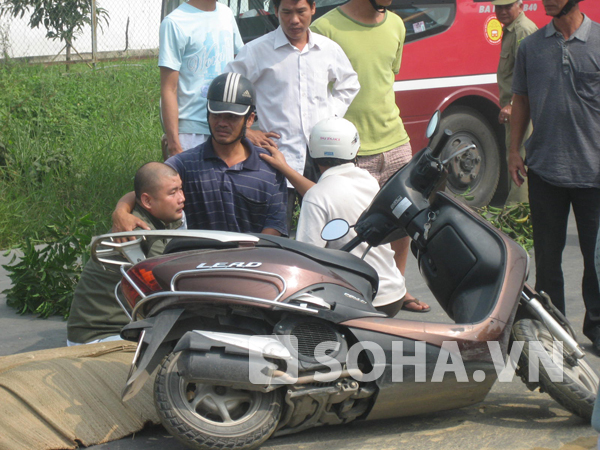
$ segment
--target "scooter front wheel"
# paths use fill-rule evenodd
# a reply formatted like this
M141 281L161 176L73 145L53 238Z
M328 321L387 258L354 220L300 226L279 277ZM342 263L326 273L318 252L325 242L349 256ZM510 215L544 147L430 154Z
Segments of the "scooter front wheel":
M233 387L199 383L185 379L178 373L177 364L178 354L169 354L161 365L155 381L154 400L162 423L170 434L188 447L201 450L229 449L238 450L250 450L257 447L270 437L277 425L281 414L281 396L278 389L267 393L231 388Z
M574 359L563 353L562 367L558 367L552 358L553 352L554 339L552 335L543 323L535 319L521 319L515 323L512 330L513 341L524 341L523 351L519 361L519 365L524 375L532 375L528 369L530 361L534 356L535 350L541 348L531 346L531 342L538 341L549 358L545 358L545 364L539 362L539 355L536 357L539 369L539 386L567 410L589 421L591 417L598 389L599 379L597 374L587 361L585 357L580 359ZM552 381L550 373L559 374L562 370L562 381Z

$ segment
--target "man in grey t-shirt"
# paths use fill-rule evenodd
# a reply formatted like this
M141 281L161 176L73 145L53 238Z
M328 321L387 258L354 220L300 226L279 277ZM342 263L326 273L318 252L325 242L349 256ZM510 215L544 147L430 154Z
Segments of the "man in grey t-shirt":
M586 312L583 328L584 333L593 343L596 351L600 353L600 290L594 266L594 248L600 220L600 93L600 24L593 22L579 11L578 0L543 0L546 13L554 18L542 29L523 40L518 52L513 80L512 132L509 159L509 171L514 182L519 186L528 175L536 267L536 289L547 292L558 309L565 313L564 281L561 265L570 208L574 210L584 264L582 289ZM530 117L533 123L533 133L526 143L528 174L518 150Z

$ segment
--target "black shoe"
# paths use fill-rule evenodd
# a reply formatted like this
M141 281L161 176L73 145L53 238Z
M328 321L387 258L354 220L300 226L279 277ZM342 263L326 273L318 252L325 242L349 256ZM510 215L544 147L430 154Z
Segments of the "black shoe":
M596 354L600 356L600 327L597 327L592 330L590 338L594 350Z
M600 356L600 336L596 336L592 341L593 348L596 355Z

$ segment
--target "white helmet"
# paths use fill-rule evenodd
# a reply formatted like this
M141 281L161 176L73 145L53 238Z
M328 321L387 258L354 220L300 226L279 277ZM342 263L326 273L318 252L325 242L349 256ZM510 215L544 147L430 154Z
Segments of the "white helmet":
M356 127L349 121L345 119L336 117L331 117L320 121L314 126L311 132L309 142L309 151L310 155L313 159L324 158L334 158L351 161L356 157L360 144L359 136Z

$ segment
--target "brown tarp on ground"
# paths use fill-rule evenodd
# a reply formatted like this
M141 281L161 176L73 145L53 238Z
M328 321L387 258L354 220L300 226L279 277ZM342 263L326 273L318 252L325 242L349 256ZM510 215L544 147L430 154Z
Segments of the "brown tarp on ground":
M152 401L152 383L148 382L134 398L126 402L121 402L120 397L135 350L135 344L119 341L113 342L40 351L0 357L0 450L24 450L69 449L103 443L121 438L140 430L148 423L160 423Z

